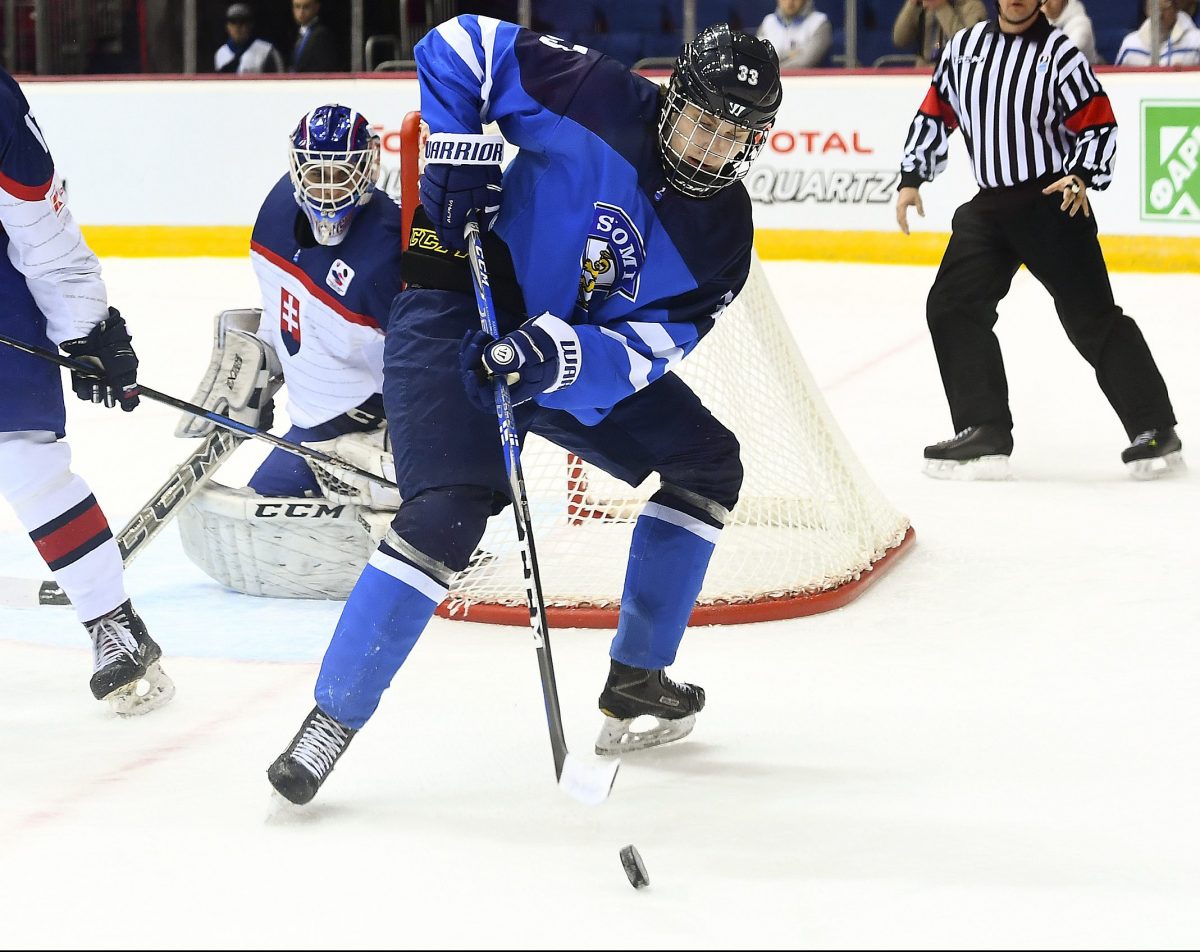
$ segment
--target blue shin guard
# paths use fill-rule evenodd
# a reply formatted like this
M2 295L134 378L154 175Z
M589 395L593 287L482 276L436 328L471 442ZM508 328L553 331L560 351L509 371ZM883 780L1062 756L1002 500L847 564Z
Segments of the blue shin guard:
M382 695L409 654L446 592L445 587L411 565L381 549L372 556L350 594L324 657L315 692L315 700L320 709L343 725L357 729L363 726L375 711Z
M644 669L658 669L668 667L673 661L704 579L720 529L684 513L650 501L638 518L632 538L617 633L610 648L610 657L623 664Z

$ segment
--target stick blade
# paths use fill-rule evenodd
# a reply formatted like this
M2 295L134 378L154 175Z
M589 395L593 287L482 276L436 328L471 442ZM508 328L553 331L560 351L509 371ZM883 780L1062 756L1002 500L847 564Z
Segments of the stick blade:
M620 758L607 758L603 760L583 760L572 754L567 753L559 779L559 785L567 795L580 802L590 806L598 806L607 799L614 783L620 764Z

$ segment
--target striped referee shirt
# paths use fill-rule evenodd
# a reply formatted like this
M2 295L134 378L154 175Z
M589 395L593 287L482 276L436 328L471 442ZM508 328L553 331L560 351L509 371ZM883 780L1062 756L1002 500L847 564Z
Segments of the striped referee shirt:
M943 51L928 92L910 128L901 165L901 187L916 187L940 173L946 166L950 132L962 129L978 185L983 189L1021 185L1051 174L1079 176L1089 187L1102 191L1111 181L1116 149L1116 121L1108 98L1085 57L1069 39L1040 13L1036 22L1020 34L1003 34L994 18L958 32Z

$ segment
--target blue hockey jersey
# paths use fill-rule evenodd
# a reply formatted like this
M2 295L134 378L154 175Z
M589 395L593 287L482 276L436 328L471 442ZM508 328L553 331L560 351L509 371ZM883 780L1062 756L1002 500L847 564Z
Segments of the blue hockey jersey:
M656 128L661 88L603 54L491 18L464 14L437 27L415 46L423 118L432 133L478 133L491 121L519 151L504 173L501 209L494 230L507 243L530 316L549 312L571 325L583 356L575 383L535 398L543 406L567 410L586 424L599 421L618 402L668 372L691 351L748 280L753 234L750 198L740 181L705 199L687 197L669 187L660 164Z

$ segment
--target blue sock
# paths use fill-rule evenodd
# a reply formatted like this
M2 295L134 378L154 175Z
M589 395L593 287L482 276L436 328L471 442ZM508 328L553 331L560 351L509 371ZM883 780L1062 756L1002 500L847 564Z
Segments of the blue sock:
M665 668L672 663L700 591L720 530L687 514L651 501L638 518L632 538L617 632L610 648L610 658L627 665L647 669Z
M362 727L376 710L382 695L409 654L446 592L445 587L411 565L381 548L370 559L349 596L323 660L315 691L316 704L327 714L343 725L357 729Z

